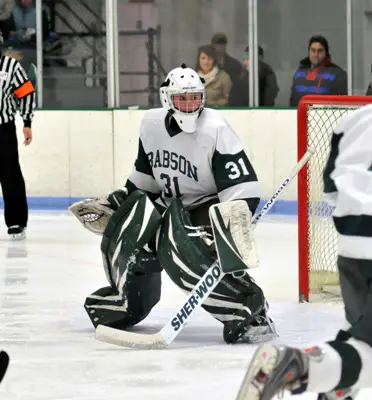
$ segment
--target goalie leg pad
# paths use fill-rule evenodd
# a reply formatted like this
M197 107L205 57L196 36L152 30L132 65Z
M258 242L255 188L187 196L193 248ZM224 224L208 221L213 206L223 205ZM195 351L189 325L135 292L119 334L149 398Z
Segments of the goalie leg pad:
M103 288L89 296L85 303L85 308L95 327L100 324L123 329L129 328L145 318L160 299L161 281L161 269L155 254L149 250L145 250L144 246L152 239L161 224L162 218L152 203L143 192L136 191L126 200L112 216L103 234L101 248L106 275L111 286Z
M136 257L141 249L155 237L156 233L162 222L162 217L146 194L138 190L131 194L127 199L111 217L105 229L101 243L101 250L103 257L103 261L107 278L112 286L117 286L119 282L119 278L125 271L127 267L136 263Z
M186 292L192 291L207 269L217 260L216 252L203 240L207 232L200 230L198 236L192 225L189 214L184 208L180 200L175 199L166 212L159 237L157 250L159 262L176 285ZM252 323L257 324L266 311L266 302L262 291L247 273L242 277L236 278L227 273L210 296L203 303L203 308L225 325L224 338L227 343L235 342L243 336ZM199 295L203 298L203 293Z
M84 306L92 323L95 328L99 325L104 325L123 330L128 329L145 319L155 305L159 302L161 294L161 274L159 271L159 265L154 255L149 255L142 249L137 257L137 264L129 267L124 280L123 285L118 288L110 286L102 288L98 290L86 298Z

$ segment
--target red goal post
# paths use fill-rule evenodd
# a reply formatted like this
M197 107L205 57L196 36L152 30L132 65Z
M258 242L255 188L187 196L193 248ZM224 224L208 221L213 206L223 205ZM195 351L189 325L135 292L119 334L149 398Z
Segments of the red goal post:
M298 159L299 161L311 145L315 148L315 152L308 163L300 172L298 176L298 231L299 291L300 301L308 301L322 299L337 292L338 282L338 275L336 266L337 252L337 238L332 219L332 209L322 199L323 187L323 179L322 174L329 152L329 147L332 134L335 127L343 116L355 109L372 102L372 96L316 95L308 95L302 98L298 106L297 118L298 130Z

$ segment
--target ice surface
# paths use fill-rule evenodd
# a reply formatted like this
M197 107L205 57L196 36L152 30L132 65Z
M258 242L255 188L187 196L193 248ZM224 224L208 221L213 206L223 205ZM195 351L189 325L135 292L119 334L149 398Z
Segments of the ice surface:
M200 313L184 330L169 349L158 351L146 351L121 348L96 341L91 324L83 309L84 297L106 284L99 247L100 238L84 230L74 218L62 213L51 214L33 213L30 219L27 242L8 242L4 228L0 235L0 257L2 261L0 269L0 348L7 350L11 357L10 369L0 388L0 400L134 400L149 399L158 400L173 399L182 400L198 398L205 400L234 400L247 365L255 347L248 345L227 345L223 342L221 325L204 312ZM296 345L304 345L332 338L344 319L341 307L297 304L297 249L296 224L292 221L268 220L256 228L262 267L251 272L266 291L271 304L271 313L280 335L279 341ZM185 296L164 276L162 301L141 325L141 329L151 333L160 329ZM366 391L358 400L372 399L372 391ZM315 399L314 394L295 398L308 400Z

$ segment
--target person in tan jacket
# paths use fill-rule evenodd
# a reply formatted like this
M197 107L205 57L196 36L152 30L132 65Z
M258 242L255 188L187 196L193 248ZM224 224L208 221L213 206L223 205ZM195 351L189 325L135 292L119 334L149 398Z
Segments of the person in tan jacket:
M229 96L232 84L231 79L225 71L219 69L216 63L216 55L214 47L211 45L205 45L198 48L198 56L196 66L196 70L201 77L205 79L206 101L207 107L223 107L228 105Z
M0 0L0 21L3 21L8 19L11 17L13 9L15 5L15 1L13 0Z

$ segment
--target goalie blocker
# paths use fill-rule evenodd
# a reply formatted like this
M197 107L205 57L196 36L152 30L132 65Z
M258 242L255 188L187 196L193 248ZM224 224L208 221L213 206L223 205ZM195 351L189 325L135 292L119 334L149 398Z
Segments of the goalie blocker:
M136 191L127 197L112 215L104 232L101 247L106 273L110 286L98 290L86 299L85 308L94 326L102 325L119 329L126 330L143 320L160 299L161 289L161 270L164 269L174 283L186 292L191 292L211 265L216 263L217 255L210 234L204 228L196 226L195 221L207 221L210 203L199 206L198 210L190 213L185 210L180 200L175 199L162 217L145 193ZM197 301L203 301L203 307L224 325L223 339L228 343L234 343L240 339L252 343L263 341L277 336L271 320L267 316L267 304L263 292L246 272L242 277L225 276L207 299L203 299L204 288L200 287ZM182 324L193 304L189 301L172 323L175 329Z

